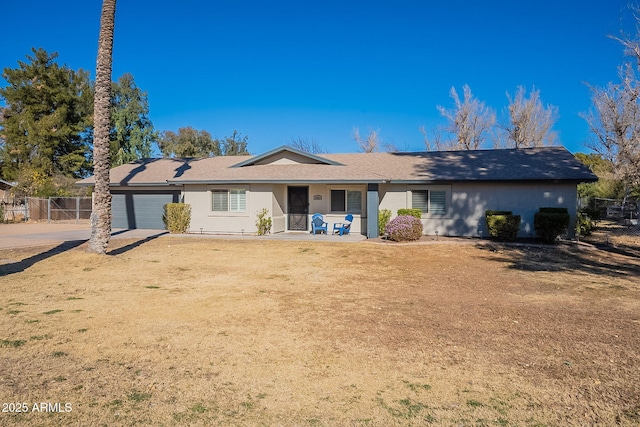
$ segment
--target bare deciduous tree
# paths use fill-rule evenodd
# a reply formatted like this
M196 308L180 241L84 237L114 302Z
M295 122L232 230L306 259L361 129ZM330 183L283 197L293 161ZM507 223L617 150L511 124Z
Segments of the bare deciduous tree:
M620 68L620 83L611 83L604 87L590 87L592 94L593 110L581 116L587 121L593 138L588 146L608 160L612 162L615 176L623 181L627 194L632 186L640 185L640 84L637 80L630 64Z
M431 129L432 137L429 136L424 126L419 128L419 129L423 136L426 150L429 151L442 151L446 149L446 144L443 143L442 138L442 129L438 128Z
M504 145L509 148L539 147L555 145L557 140L557 133L552 129L558 117L558 111L557 107L550 105L544 106L540 98L540 91L533 88L527 98L526 89L521 85L516 91L513 97L507 92L507 97L509 100L509 104L507 108L508 114L508 123L502 126L505 134L505 141Z
M355 127L353 129L353 138L358 144L361 151L366 153L370 153L378 151L381 141L379 134L379 130L371 130L365 139L362 138L359 131L359 128Z
M620 36L610 35L608 37L622 44L625 54L635 59L637 63L637 67L640 68L640 6L629 5L628 7L631 13L631 18L634 22L636 27L636 35L630 35L621 30Z
M314 137L310 139L301 137L292 138L290 145L298 150L313 154L327 153L326 148L319 143Z
M454 102L454 109L447 109L441 106L437 106L438 111L449 121L448 125L445 127L445 131L455 136L452 140L439 143L441 149L454 150L473 150L481 148L489 132L496 122L496 115L494 110L486 106L485 103L474 97L469 86L464 84L463 89L463 99L461 100L454 87L451 88L450 95Z

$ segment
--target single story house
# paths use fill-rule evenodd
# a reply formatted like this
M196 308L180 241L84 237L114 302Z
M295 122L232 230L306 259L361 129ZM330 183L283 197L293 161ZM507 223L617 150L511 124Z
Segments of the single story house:
M209 158L165 158L143 159L113 168L111 174L113 228L164 228L162 217L164 204L171 202L184 202L191 206L191 233L255 233L257 212L266 207L273 222L272 233L311 231L310 218L315 213L321 213L329 224L342 221L348 212L354 215L352 231L377 238L378 210L389 209L395 217L399 208L420 208L425 235L482 237L488 235L484 214L486 210L508 210L523 216L519 236L528 237L534 233L534 215L540 207L566 207L575 222L578 183L598 180L592 172L563 147L437 152L396 152L333 154L310 154L288 146L281 147L253 156L221 156ZM84 186L93 186L93 176L77 183Z

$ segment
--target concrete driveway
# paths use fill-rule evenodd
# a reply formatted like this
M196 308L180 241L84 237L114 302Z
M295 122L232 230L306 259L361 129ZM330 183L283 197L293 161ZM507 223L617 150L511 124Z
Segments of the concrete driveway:
M4 249L35 246L40 246L59 243L63 242L87 240L90 238L91 230L90 224L32 223L17 223L15 224L0 224L0 249ZM168 232L161 230L149 230L137 229L133 230L115 229L112 232L112 238L146 238Z

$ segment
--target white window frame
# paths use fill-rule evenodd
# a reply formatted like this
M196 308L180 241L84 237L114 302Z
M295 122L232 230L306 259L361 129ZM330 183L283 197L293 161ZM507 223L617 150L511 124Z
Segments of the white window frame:
M219 187L214 188L210 188L209 191L210 196L209 201L210 213L214 215L244 215L248 212L249 196L249 189L242 187ZM215 194L226 194L226 210L214 210L214 200Z

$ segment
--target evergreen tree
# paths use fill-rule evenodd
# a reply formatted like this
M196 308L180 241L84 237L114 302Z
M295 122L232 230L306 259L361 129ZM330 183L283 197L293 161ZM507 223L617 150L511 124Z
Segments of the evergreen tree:
M240 133L234 130L231 136L228 136L221 139L217 138L213 138L209 132L203 130L199 131L191 127L185 127L179 129L177 133L170 131L163 131L159 139L159 147L164 157L205 157L243 155L250 154L247 150L248 136L241 137Z
M154 129L151 121L148 116L149 112L147 93L142 91L137 87L131 74L126 73L112 84L111 105L111 166L118 166L142 158L151 157L153 145L157 143L158 135Z
M4 68L3 76L9 85L0 89L0 95L5 105L0 116L0 138L4 141L0 146L0 155L2 166L2 173L5 179L16 180L25 175L37 175L50 181L57 175L78 178L86 175L90 167L90 145L86 137L90 126L91 94L88 73L81 70L76 72L65 66L61 66L56 63L57 53L49 54L45 50L33 48L33 56L27 55L28 62L18 61L18 69Z
M159 141L159 147L164 157L210 157L217 156L222 154L220 144L217 139L213 139L210 133L204 130L200 131L190 127L179 128L177 133L170 131L166 131L161 134Z

